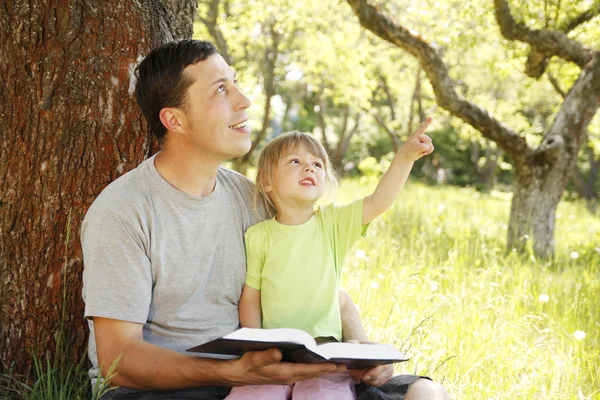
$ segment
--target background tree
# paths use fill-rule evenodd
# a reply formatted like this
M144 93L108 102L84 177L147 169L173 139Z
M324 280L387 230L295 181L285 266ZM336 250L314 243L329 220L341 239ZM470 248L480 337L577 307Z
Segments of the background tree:
M69 334L75 354L81 354L85 346L85 324L81 294L82 255L78 238L81 222L88 207L107 184L142 161L148 155L151 141L133 96L136 65L151 48L173 39L191 36L196 3L191 0L171 0L140 2L71 0L66 2L17 0L4 3L0 10L0 81L3 91L0 107L1 144L0 151L0 295L0 371L5 371L14 366L17 372L25 372L31 363L31 348L39 354L54 347L54 336L61 321L61 306L66 305L65 329Z
M436 47L419 35L387 17L377 8L364 0L347 0L363 26L385 40L396 45L416 57L429 79L438 104L453 115L465 121L493 141L508 154L515 170L516 177L508 230L508 247L524 248L525 244L524 238L532 237L534 252L544 258L553 255L555 211L572 173L579 150L587 138L587 129L600 104L600 52L589 46L598 46L598 38L594 41L583 35L579 41L569 36L565 27L576 27L598 15L600 8L599 1L594 2L588 9L564 12L561 22L553 15L554 30L550 25L550 15L546 14L541 19L544 26L537 26L534 18L532 26L515 22L507 0L494 0L494 15L503 36L508 40L526 43L531 48L526 70L528 75L538 79L545 71L548 59L555 57L577 66L581 71L570 88L551 125L543 134L542 140L537 146L530 144L526 138L495 118L487 111L464 97L449 73L449 69ZM521 16L527 17L527 10L520 9ZM561 12L559 3L556 7L556 16ZM454 4L457 8L466 7L462 4Z
M221 53L227 54L233 67L240 72L240 82L247 94L253 97L254 105L249 111L254 124L253 151L236 161L235 167L243 172L250 163L253 156L266 139L287 130L296 129L315 132L323 141L337 168L341 170L346 152L353 137L359 130L358 115L372 87L366 71L369 61L364 59L355 49L364 47L366 38L357 24L342 24L343 20L352 16L351 10L334 3L325 3L314 0L294 3L281 0L251 1L236 1L206 0L200 2L198 11L201 24L196 24L196 33L199 38L209 38L218 44Z

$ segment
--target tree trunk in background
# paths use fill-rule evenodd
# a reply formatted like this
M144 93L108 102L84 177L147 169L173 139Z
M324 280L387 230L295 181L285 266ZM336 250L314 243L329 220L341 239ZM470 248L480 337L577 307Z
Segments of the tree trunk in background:
M345 121L339 135L339 140L332 158L332 165L338 177L343 177L345 173L343 163L346 154L350 144L350 141L354 135L358 130L360 124L361 112L356 113L354 120L354 125L352 129L348 130L347 121L349 118L349 107L347 104L344 109L345 117Z
M321 86L319 91L317 94L316 101L319 109L316 115L318 124L321 131L321 141L327 153L331 155L331 147L327 136L326 129L325 115L326 109L326 105L323 96L323 86Z
M490 192L496 183L496 179L498 168L498 163L501 152L500 149L491 147L489 141L487 141L484 150L484 162L480 166L480 150L481 150L479 142L475 141L471 141L470 148L471 159L477 172L477 182L481 185L480 189L484 192Z
M588 137L581 137L575 141L564 141L563 137L554 135L550 132L537 150L532 155L528 163L516 167L516 179L511 207L508 229L508 249L522 250L532 235L534 254L543 258L551 258L554 254L554 229L558 204L575 168L576 158L582 141L586 141ZM568 127L555 124L554 129L559 131Z
M257 132L252 142L250 151L235 160L235 168L241 173L245 175L251 160L256 149L264 140L271 121L271 99L276 95L275 78L275 70L279 55L279 47L281 40L281 36L276 27L277 20L273 16L266 25L267 32L272 42L265 50L265 54L264 80L263 85L265 93L265 101L263 109L263 114L261 130Z
M0 150L0 371L6 372L13 364L16 372L25 373L31 364L31 350L39 354L55 348L55 334L60 325L63 296L67 305L65 327L72 351L78 358L84 350L87 324L84 320L81 293L82 254L79 241L79 230L84 214L94 199L107 184L142 161L148 153L151 141L133 96L135 82L134 69L143 56L153 47L181 36L191 36L196 3L189 0L168 0L169 10L160 1L74 0L68 1L12 0L0 6L0 80L3 90L0 108L1 143Z
M578 195L586 201L586 206L591 213L595 214L597 208L598 202L596 195L596 183L600 174L600 156L597 159L592 148L588 147L586 151L590 168L587 177L577 168L573 176L573 182Z

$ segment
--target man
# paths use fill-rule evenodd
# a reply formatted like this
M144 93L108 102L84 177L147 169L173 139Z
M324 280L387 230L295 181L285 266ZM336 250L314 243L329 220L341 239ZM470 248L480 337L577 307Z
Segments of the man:
M202 358L183 353L185 349L227 334L238 327L238 302L245 277L243 234L248 227L260 220L252 203L252 184L240 174L220 167L221 162L247 153L251 146L247 112L250 102L236 86L234 72L209 42L187 40L167 44L152 51L139 66L136 96L150 128L161 144L161 152L109 185L92 204L83 222L81 236L84 255L83 293L90 330L89 353L93 366L89 376L106 376L109 367L120 357L111 385L120 387L113 398L150 399L180 398L201 399L223 399L232 386L254 384L286 384L345 369L332 364L305 365L280 362L281 354L277 349L246 353L241 359L230 360ZM410 376L402 382L402 391L413 381L406 398L444 398L446 392L436 383ZM364 339L353 304L347 300L342 310L345 339ZM380 368L354 373L372 386L382 385L391 375L390 368Z

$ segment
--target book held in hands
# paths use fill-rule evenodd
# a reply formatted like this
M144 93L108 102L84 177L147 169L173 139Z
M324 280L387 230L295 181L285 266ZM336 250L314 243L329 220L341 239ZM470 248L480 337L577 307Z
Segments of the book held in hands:
M285 328L275 329L260 329L242 328L228 335L189 349L186 351L191 352L240 356L247 351L255 351L276 348L281 350L283 357L283 361L301 363L318 363L329 362L339 364L345 364L349 369L366 368L409 360L406 356L390 345L372 343L366 344L339 342L332 338L321 338L313 339L308 333L298 329Z

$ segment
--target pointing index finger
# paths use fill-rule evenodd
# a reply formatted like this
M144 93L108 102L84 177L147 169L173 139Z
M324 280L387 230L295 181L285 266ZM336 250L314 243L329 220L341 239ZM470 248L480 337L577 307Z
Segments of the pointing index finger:
M421 139L423 136L428 127L431 123L434 120L430 117L428 117L414 132L411 136L416 136Z

